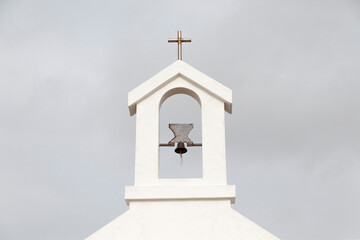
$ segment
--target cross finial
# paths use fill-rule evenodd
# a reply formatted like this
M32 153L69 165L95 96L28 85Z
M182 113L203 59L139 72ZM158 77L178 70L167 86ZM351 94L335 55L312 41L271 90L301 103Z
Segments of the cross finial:
M168 39L168 42L177 42L178 44L178 60L182 60L182 42L191 42L191 39L188 39L182 38L182 33L181 31L177 31L177 39Z

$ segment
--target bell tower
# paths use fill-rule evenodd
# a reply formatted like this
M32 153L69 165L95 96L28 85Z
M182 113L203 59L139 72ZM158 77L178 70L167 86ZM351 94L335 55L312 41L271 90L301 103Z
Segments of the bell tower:
M232 91L213 79L197 70L181 60L181 43L192 41L188 39L183 39L180 32L177 38L168 41L178 43L178 60L155 75L128 93L128 105L131 116L136 116L135 185L125 187L125 200L130 209L90 236L86 240L219 240L229 239L264 240L278 240L278 238L244 217L231 208L231 204L235 202L235 186L227 184L226 167L225 134L225 112L232 114ZM177 94L185 94L195 99L201 105L202 133L201 143L191 141L188 135L194 125L187 123L168 123L175 136L166 143L161 143L159 135L160 109L163 102L168 98ZM175 149L174 154L183 154L195 147L202 147L202 178L159 178L159 152L161 147L170 147Z
M126 187L125 199L128 203L134 200L167 199L211 199L230 199L233 203L235 199L235 186L227 186L226 175L225 133L224 112L231 113L232 103L232 94L231 90L182 61L178 60L133 90L129 92L128 97L130 115L136 115L136 143L135 166L135 186ZM174 94L187 94L196 100L201 105L202 125L202 143L194 143L186 138L188 133L191 129L191 125L185 124L170 125L175 136L167 145L159 142L159 123L160 107L165 100ZM159 178L159 148L169 146L177 147L186 143L190 152L192 147L202 147L203 178L190 179L165 179ZM181 140L176 141L177 137Z

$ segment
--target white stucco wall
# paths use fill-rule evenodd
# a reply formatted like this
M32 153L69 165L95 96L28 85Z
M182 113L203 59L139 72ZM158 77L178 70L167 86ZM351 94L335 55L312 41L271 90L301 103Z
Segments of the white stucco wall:
M231 113L232 99L231 90L186 64L181 61L177 61L134 90L129 93L129 107L131 115L137 114L136 123L135 185L125 187L125 199L129 207L128 211L93 234L87 240L185 240L222 240L226 239L249 240L273 240L279 239L254 223L242 216L231 208L230 204L235 202L235 186L227 186L226 171L225 132L224 111ZM201 104L202 124L202 163L203 171L202 178L184 179L167 179L159 178L159 128L161 103L169 96L180 93L187 94L193 97Z
M207 185L211 184L220 185L226 185L226 167L225 144L224 107L224 102L223 102L211 95L187 79L179 75L170 82L160 88L155 92L137 104L136 131L135 177L135 186L142 186L199 185ZM168 91L172 90L178 93L185 92L187 88L192 91L200 98L202 115L202 144L203 178L195 179L159 179L159 136L160 104L163 97Z
M231 208L229 200L176 200L172 201L145 201L147 202L135 201L131 202L129 210L119 217L86 239L87 240L185 240L261 240L278 240L278 238L244 217Z

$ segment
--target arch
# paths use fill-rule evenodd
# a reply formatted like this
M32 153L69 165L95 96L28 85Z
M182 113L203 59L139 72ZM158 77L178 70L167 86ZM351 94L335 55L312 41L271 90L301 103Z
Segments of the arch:
M177 94L185 94L193 98L199 103L199 104L201 108L201 100L198 94L191 90L191 89L180 87L176 88L171 89L164 94L161 99L159 104L159 108L161 108L162 104L170 97Z
M199 95L190 89L182 87L175 87L165 92L160 99L159 104L159 143L166 143L173 138L173 134L168 127L168 123L193 123L195 127L191 132L189 136L195 143L202 143L202 120L201 101ZM180 156L174 153L175 147L159 147L159 170L158 175L159 179L185 179L183 178L200 179L203 177L202 147L194 147L188 148L188 152L184 156L184 164L180 166ZM199 104L198 106L195 101Z

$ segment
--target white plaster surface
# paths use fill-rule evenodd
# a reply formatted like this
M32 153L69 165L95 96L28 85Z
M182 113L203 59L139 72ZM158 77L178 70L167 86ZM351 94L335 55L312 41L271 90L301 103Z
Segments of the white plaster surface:
M227 185L226 173L225 128L224 110L231 113L231 104L232 94L231 90L185 63L181 61L177 61L129 93L129 103L130 115L137 114L136 121L135 185L125 187L125 199L129 207L128 211L86 239L89 240L161 240L192 239L200 240L233 239L242 240L279 239L235 211L229 205L235 201L235 186ZM187 94L196 99L201 106L202 122L202 165L203 171L202 178L188 179L159 179L159 117L161 105L167 98L175 94Z
M142 187L132 186L127 186L125 190L125 199L128 205L131 201L140 200L170 200L193 199L227 199L231 201L231 203L235 203L235 199L236 193L235 186L231 185L227 185L223 186L219 185L220 186L149 186Z
M177 185L226 185L226 162L225 145L224 102L197 84L195 79L190 80L178 74L155 92L138 102L136 106L137 111L136 122L136 143L135 166L135 186ZM176 95L181 93L190 94L195 98L199 98L201 104L202 118L202 146L203 178L199 179L188 179L184 180L164 179L159 179L159 131L160 107L162 102L169 91Z
M175 200L171 201L135 201L131 202L129 210L119 217L85 240L172 240L263 240L276 240L278 238L244 217L231 208L229 200Z

